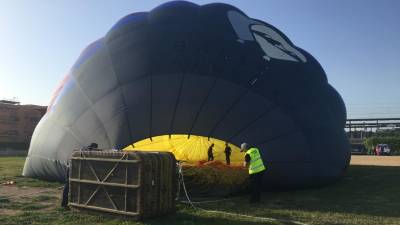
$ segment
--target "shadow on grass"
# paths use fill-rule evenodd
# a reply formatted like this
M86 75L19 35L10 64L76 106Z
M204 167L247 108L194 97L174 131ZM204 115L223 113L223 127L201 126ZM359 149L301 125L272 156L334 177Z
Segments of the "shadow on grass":
M220 214L210 214L189 209L180 209L177 213L164 217L157 218L145 221L145 224L152 225L174 224L191 225L202 225L206 224L225 225L229 224L230 225L238 225L247 224L252 225L267 224L265 225L272 224L281 224L283 223L251 220L247 218L241 218L229 216L223 216Z
M315 210L329 212L338 212L360 214L388 217L400 217L400 210L393 209L400 209L400 196L398 192L400 185L400 167L376 166L351 166L343 179L336 184L328 187L309 191L310 193L306 194L305 197L310 197L310 201L300 205L304 210Z
M321 188L299 190L266 192L263 196L264 203L256 206L247 204L247 196L232 197L226 201L199 205L202 208L257 216L306 221L311 220L316 222L320 212L332 217L332 224L344 214L353 215L361 215L397 218L400 222L400 197L399 193L400 187L400 167L386 166L375 166L351 165L344 178L335 184ZM0 224L29 224L29 222L47 223L90 224L96 223L109 224L182 224L186 225L207 224L248 224L252 225L269 223L260 222L217 214L211 214L200 211L192 210L179 204L179 211L175 214L146 221L142 223L137 223L128 218L124 219L81 213L73 213L66 211L53 211L45 213L40 213L41 209L33 208L29 205L15 205L11 206L9 202L0 202L0 208L18 208L27 207L29 211L17 216L0 217ZM4 168L12 168L11 163L19 170L0 170L0 176L18 180L16 185L47 187L53 188L61 184L19 177L19 171L23 161L20 160L19 164L7 161L10 165L0 165ZM31 202L46 201L56 201L47 197L36 196ZM358 224L357 219L352 224ZM338 213L342 215L332 215ZM278 224L272 222L268 224Z
M3 224L15 225L26 224L30 224L34 222L38 224L69 224L74 225L87 224L126 225L202 225L206 224L221 225L239 225L243 224L256 225L270 225L283 224L277 222L253 221L246 219L241 220L237 218L221 217L214 214L205 214L189 209L182 209L173 214L159 217L142 221L136 221L130 217L120 216L89 211L75 212L67 211L60 208L51 212L28 211L16 216L12 216L0 218L0 223Z
M263 197L264 203L258 207L253 209L253 213L271 212L269 215L277 217L285 216L285 212L281 214L276 212L288 210L294 210L310 212L337 213L347 213L351 214L388 217L400 218L400 196L399 192L400 188L400 167L388 166L368 166L354 165L349 167L346 175L338 183L325 187L293 191L276 192L278 191L264 193ZM243 207L247 204L245 197L240 197L231 202L224 202L216 204L211 204L206 207L216 209L226 209L232 211L236 211L239 204Z

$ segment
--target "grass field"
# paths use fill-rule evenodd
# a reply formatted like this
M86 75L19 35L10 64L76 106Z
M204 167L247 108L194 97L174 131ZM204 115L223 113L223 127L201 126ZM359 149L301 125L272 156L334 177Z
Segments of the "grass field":
M263 195L264 203L256 206L248 205L246 196L232 197L225 201L203 204L198 206L205 209L263 217L282 219L277 221L262 221L258 219L208 212L193 209L182 203L178 204L178 211L174 214L166 217L149 220L141 223L132 221L128 218L111 216L88 212L75 212L67 211L59 207L61 194L60 183L48 182L20 177L24 161L24 157L0 157L0 183L11 180L17 181L15 185L0 185L0 224L134 224L179 224L186 225L205 224L209 225L216 224L226 225L246 224L250 225L263 224L292 224L287 220L298 221L307 224L400 224L400 157L382 157L378 159L368 156L372 158L363 158L353 157L354 165L350 166L346 176L337 184L323 188L281 192L268 192ZM385 158L391 162L385 164ZM369 161L374 162L370 166Z

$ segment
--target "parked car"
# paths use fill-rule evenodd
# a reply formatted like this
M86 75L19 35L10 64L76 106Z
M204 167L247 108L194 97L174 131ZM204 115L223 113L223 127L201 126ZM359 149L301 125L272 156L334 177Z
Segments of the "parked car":
M363 155L367 154L367 151L363 144L352 144L351 147L350 152L351 150L351 154L356 155Z
M379 144L375 147L375 151L376 155L382 156L383 155L390 155L391 151L391 150L387 144Z

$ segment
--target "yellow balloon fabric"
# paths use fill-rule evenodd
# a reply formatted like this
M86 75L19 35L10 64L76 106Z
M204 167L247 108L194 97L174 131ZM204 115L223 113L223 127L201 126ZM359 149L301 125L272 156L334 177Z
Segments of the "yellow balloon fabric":
M146 151L165 151L172 152L175 156L177 160L186 161L195 163L195 162L207 160L208 158L207 152L210 145L214 143L213 151L214 159L215 160L225 161L225 141L217 139L200 136L192 135L188 139L188 135L184 134L180 134L176 135L165 135L152 137L152 139L145 139L132 144L124 148L124 150L129 151L137 150ZM235 163L235 164L243 162L245 153L240 153L240 148L232 144L229 144L232 150L230 160L231 158L231 163Z

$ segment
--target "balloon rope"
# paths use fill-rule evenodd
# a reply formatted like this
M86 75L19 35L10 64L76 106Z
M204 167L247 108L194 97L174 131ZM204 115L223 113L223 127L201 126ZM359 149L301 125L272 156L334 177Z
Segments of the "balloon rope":
M207 202L211 202L213 201L192 202L188 194L184 180L183 170L182 165L181 163L178 163L179 180L182 185L187 201L180 201L183 203L187 203L194 209L202 211L209 213L222 214L230 216L234 216L252 219L255 220L267 221L282 222L287 224L287 223L299 225L308 225L308 224L301 222L293 220L264 217L260 217L241 214L233 213L223 211L211 210L207 210L196 206L193 204L198 204ZM224 200L219 200L221 201L225 201L229 199L222 199ZM176 196L179 196L179 192L178 195Z

